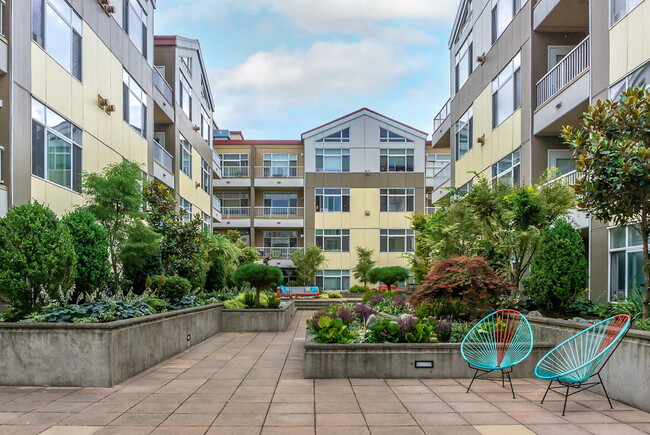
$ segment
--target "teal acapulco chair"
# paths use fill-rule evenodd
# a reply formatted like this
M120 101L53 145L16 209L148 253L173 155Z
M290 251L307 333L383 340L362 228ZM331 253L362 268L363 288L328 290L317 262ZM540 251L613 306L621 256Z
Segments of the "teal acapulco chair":
M525 316L514 310L499 310L485 317L471 329L461 343L461 353L463 357L475 372L467 390L469 392L474 380L496 370L501 370L502 384L505 387L505 377L508 378L513 397L515 396L510 375L514 366L528 357L532 350L533 342L533 335L532 330Z
M565 396L562 416L565 415L567 400L569 396L601 384L611 408L613 407L601 378L600 372L618 346L629 329L631 324L631 316L621 314L604 320L586 329L555 347L540 360L535 369L535 376L550 381L541 403L543 403L549 390ZM553 382L557 382L559 385L552 387ZM571 393L569 392L572 388L577 390ZM588 380L597 377L593 381Z

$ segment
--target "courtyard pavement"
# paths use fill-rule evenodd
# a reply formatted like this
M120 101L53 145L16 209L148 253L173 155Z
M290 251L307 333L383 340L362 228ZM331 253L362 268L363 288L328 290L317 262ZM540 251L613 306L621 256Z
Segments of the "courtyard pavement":
M515 379L516 401L498 382L478 380L468 395L464 392L469 379L412 380L394 379L346 379L308 380L302 378L304 324L309 312L298 312L286 333L222 333L113 388L56 388L0 387L0 434L198 434L422 434L601 434L627 434L650 433L650 415L615 401L613 411L602 396L587 391L571 397L566 417L561 416L562 397L550 395L544 405L539 404L546 384L536 379Z

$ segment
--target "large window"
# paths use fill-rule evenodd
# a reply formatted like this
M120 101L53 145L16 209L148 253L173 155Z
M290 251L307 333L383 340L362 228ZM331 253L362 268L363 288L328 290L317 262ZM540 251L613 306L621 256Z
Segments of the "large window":
M209 194L211 190L210 185L211 187L211 167L209 163L202 158L201 159L201 189L205 191L205 192Z
M146 138L147 112L147 97L145 93L142 89L126 70L123 70L123 119L127 122L142 136Z
M298 177L298 155L294 153L264 153L263 158L264 172L263 177Z
M315 191L315 212L350 212L350 189L339 189L317 188Z
M82 20L66 0L32 0L32 39L46 51L50 56L75 77L80 81L82 77Z
M492 82L492 98L493 120L493 128L499 125L521 106L521 94L520 63L521 57L519 52L513 59L506 65Z
M521 7L521 0L498 0L494 5L492 11L492 44L496 41L506 28L520 9Z
M470 34L465 41L455 56L455 91L458 92L470 75L473 69L472 51L473 51L472 35Z
M348 290L350 286L350 269L327 269L317 272L316 277L316 285L323 290L334 290L339 291L344 290Z
M520 157L520 150L516 150L499 161L495 164L492 165L492 181L495 186L498 183L503 183L511 185L516 185L520 184L521 180Z
M454 125L454 129L456 152L456 160L457 160L467 153L473 147L473 107L471 106L459 119Z
M185 222L190 222L192 219L192 205L189 201L184 198L180 197L179 207L182 220Z
M350 233L349 229L315 229L315 244L325 252L350 252Z
M612 26L623 18L633 9L644 0L610 0L610 25Z
M396 133L395 133L384 128L380 128L380 142L385 143L398 143L413 142L413 141Z
M192 178L192 148L190 143L180 134L180 144L181 166L181 171L187 175L188 177Z
M450 154L442 153L437 153L435 154L427 154L427 168L433 168L434 173L446 166L451 160Z
M411 188L385 188L380 190L380 211L387 212L414 212L414 207L415 189Z
M202 227L203 231L207 231L210 232L211 226L211 217L210 215L203 212L202 213Z
M147 55L147 17L146 13L137 0L124 0L125 11L124 18L124 28L129 36L130 39L146 59Z
M316 142L333 143L345 143L350 142L350 133L349 128L345 128L345 129L329 135L316 141Z
M643 253L641 236L637 226L630 226L609 229L610 276L610 288L609 297L610 301L620 301L626 299L630 291L645 287L645 282L643 274Z
M298 247L298 231L263 231L263 239L264 247L274 247L278 248L287 247Z
M650 84L650 62L647 62L627 76L610 87L609 92L609 98L613 100L620 98L621 93L631 87L638 87L646 84Z
M282 216L291 217L298 216L298 193L264 193L263 199L264 203L264 216Z
M391 252L395 253L414 252L414 230L410 229L380 229L380 252Z
M215 195L221 200L222 210L225 208L237 209L241 209L249 207L249 193L240 192L219 192Z
M350 172L350 149L321 149L316 149L316 172Z
M82 130L33 98L32 103L32 174L56 184L73 190L81 193L82 149Z
M380 172L414 172L414 149L380 149Z
M210 143L211 127L212 122L210 117L205 110L201 110L201 134L203 138L206 142Z
M222 168L224 177L249 177L249 157L247 153L227 153L221 154Z
M179 103L183 111L191 121L192 119L192 103L191 88L186 78L181 74L180 80L179 93Z

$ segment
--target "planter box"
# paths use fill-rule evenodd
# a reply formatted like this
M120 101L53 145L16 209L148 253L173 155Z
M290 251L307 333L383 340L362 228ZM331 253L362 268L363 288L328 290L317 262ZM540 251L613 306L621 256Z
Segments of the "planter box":
M650 413L650 332L637 330L630 330L601 373L604 383L611 398ZM558 344L592 325L591 323L586 323L540 317L527 317L537 339L543 340ZM604 394L602 388L596 387L589 390L599 394ZM579 399L579 394L574 397Z
M460 343L377 343L337 344L324 344L312 342L313 334L307 330L305 345L304 378L311 378L440 378L465 378L472 377L474 371L470 369L460 353ZM518 378L533 377L535 365L540 358L554 346L549 343L537 343L529 357L515 368L510 376ZM433 361L433 368L415 368L415 361ZM500 372L494 372L494 376L500 376Z
M280 332L285 331L297 311L297 307L294 301L283 302L279 309L224 309L221 314L221 331L226 332Z
M222 303L118 321L96 324L48 323L21 324L17 323L0 323L0 385L45 386L111 387L179 353L219 332Z

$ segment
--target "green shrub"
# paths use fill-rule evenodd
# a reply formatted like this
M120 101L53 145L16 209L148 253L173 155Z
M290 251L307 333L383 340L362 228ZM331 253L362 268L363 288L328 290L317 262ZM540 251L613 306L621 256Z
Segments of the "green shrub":
M99 322L104 322L120 320L148 315L156 313L145 302L129 302L122 300L110 299L105 301L96 301L91 303L66 305L62 307L47 307L43 309L43 319L48 322L68 323L69 322L88 322L91 317Z
M283 274L280 268L268 265L251 263L242 265L236 269L232 276L233 281L239 285L248 284L256 289L256 298L255 307L260 307L260 296L263 291L275 289L275 287L282 284L284 280Z
M578 299L588 286L588 268L583 240L577 230L569 223L563 220L559 220L551 227L542 231L538 248L532 258L530 276L522 281L526 292L537 304L547 309L556 309L563 310Z
M157 289L161 297L173 303L178 301L191 292L191 284L189 280L178 276L170 276L160 275L152 277L153 284Z
M67 227L60 223L53 211L38 202L12 207L4 218L0 219L0 292L7 302L22 316L31 313L46 303L55 300L65 304L70 296L70 290L75 282L77 257L73 246L73 240Z
M456 257L440 261L435 264L423 282L409 299L414 306L424 303L451 303L458 301L463 304L465 311L461 317L476 318L488 311L493 311L500 299L515 290L512 285L504 281L487 263L482 257Z
M206 279L205 288L206 292L211 292L220 291L224 289L227 285L227 275L225 270L224 263L220 258L215 258L210 265L206 275Z
M318 330L314 332L314 336L313 341L317 343L352 343L356 341L357 334L350 331L348 327L341 318L334 319L327 316L323 316L318 319Z
M280 298L275 294L273 293L274 294L269 294L267 299L266 308L269 308L274 309L279 308L282 302Z
M342 296L340 292L336 291L330 291L325 294L327 294L329 298L342 298Z
M329 299L330 297L331 296L327 293L323 293L318 296L322 299Z
M424 343L437 342L437 338L434 333L434 325L427 319L419 319L409 316L395 320L389 319L381 319L371 325L365 337L365 341L371 343L395 343L399 342L418 343Z
M159 313L167 311L167 310L170 305L170 303L166 300L158 298L152 297L150 298L144 300L144 301L154 312Z
M144 253L141 254L142 262L127 262L124 264L123 275L124 281L126 286L131 288L134 294L141 294L147 289L147 277L155 284L156 282L152 279L163 273L160 251L156 250L153 254L148 255Z
M196 296L192 295L186 295L179 299L171 302L169 308L172 310L176 310L194 307L201 306L202 304L200 300Z
M383 282L390 289L392 285L397 285L399 281L407 281L410 277L410 271L404 267L396 266L373 268L368 271L366 276L369 282L376 283Z
M231 299L224 302L224 308L229 309L243 309L247 308L246 304L235 299Z
M97 289L104 290L110 277L110 266L108 246L108 239L106 231L96 220L92 213L82 207L66 215L60 222L69 230L77 260L75 287L72 297L72 301L77 301L81 295L86 295Z
M366 289L364 286L360 285L355 285L351 287L350 286L349 292L352 293L363 293L367 290Z
M450 342L455 343L460 343L469 332L474 325L472 323L464 322L453 322L452 324Z

